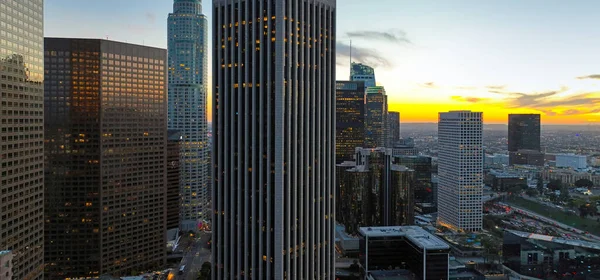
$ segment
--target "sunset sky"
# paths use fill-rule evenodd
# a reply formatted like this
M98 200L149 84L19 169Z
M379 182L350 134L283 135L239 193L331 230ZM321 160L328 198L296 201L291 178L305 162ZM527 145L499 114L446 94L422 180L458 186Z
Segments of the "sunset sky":
M353 61L365 63L375 67L378 84L384 86L389 96L391 110L401 111L401 122L437 122L437 112L464 109L483 111L485 123L506 123L508 113L540 113L545 124L574 123L583 124L600 123L600 30L597 25L600 14L600 1L523 0L369 0L337 0L338 10L338 56L337 79L348 80L349 68L348 45L352 39ZM101 38L166 48L166 19L173 6L171 0L45 0L45 36ZM204 0L205 13L211 21L211 1Z

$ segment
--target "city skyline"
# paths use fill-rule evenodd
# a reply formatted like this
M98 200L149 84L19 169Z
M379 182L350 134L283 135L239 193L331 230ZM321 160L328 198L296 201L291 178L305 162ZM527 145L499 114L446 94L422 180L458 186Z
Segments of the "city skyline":
M366 62L378 71L378 84L386 87L389 97L389 110L402 112L402 122L436 122L438 112L452 110L473 110L486 112L485 123L507 123L509 113L541 113L543 124L559 124L570 123L587 124L600 122L600 77L595 69L600 60L593 47L600 43L600 31L593 29L597 3L590 1L578 1L578 5L553 1L531 1L524 3L513 1L478 2L470 0L458 0L451 3L403 2L384 0L366 5L363 0L348 0L338 7L337 68L337 80L347 80L349 73L348 44L352 40L354 62ZM166 48L166 15L171 6L171 1L129 1L125 4L111 0L100 3L86 3L70 0L51 0L46 7L46 36L106 38ZM359 29L353 29L352 21L362 13L378 13L378 21L368 21ZM103 21L108 9L115 20L110 23L94 24ZM91 24L85 26L72 24L83 17ZM210 21L212 14L211 8L205 12ZM389 9L401 4L403 9ZM209 105L209 122L211 110Z

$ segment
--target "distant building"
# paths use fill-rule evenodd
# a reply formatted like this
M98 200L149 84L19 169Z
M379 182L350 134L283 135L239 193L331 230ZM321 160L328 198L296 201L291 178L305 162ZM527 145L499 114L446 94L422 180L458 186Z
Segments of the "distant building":
M353 160L355 148L364 146L365 138L365 102L364 81L336 81L336 159L337 163Z
M166 162L167 133L166 50L145 46L95 39L45 38L45 45L45 119L44 123L45 149L45 271L47 279L96 276L109 272L115 275L122 275L133 270L143 270L163 265L166 260L166 222L165 218L167 173Z
M438 197L438 222L445 226L466 231L479 231L482 227L483 207L482 209L483 177L482 122L482 112L452 111L439 114L438 133L439 158L438 163L439 190Z
M395 156L415 156L419 155L419 151L418 150L415 146L414 141L412 138L402 138L397 141L392 147L391 145L392 151L392 155Z
M588 167L587 164L587 157L583 155L565 154L559 154L557 155L556 156L556 167L559 167L575 169L585 169Z
M521 150L529 150L541 152L540 135L540 114L509 114L508 127L508 149L509 153L515 153ZM510 164L523 164L513 162L514 157L510 160Z
M5 280L12 280L13 274L13 255L11 251L0 251L0 279Z
M502 253L504 265L511 270L511 276L518 277L524 276L542 279L562 279L565 274L573 275L584 276L582 280L592 272L600 269L600 244L581 240L567 239L551 236L505 229L504 233Z
M534 150L520 150L513 152L509 152L509 161L511 165L523 165L544 166L544 154L538 151Z
M167 147L167 183L166 206L166 229L172 229L179 228L180 224L180 149L181 132L175 130L168 130Z
M400 140L400 113L398 112L388 111L387 114L387 133L386 131L387 137L387 142L386 147L394 147Z
M387 96L384 87L378 86L380 87L371 87L367 88L366 97L365 142L365 147L369 148L386 147L387 138L386 134L387 114Z
M484 165L487 167L496 166L509 165L509 155L503 154L494 154L492 155L486 154L485 157Z
M486 183L489 184L494 191L503 192L508 190L513 187L521 185L527 185L527 178L517 174L508 173L495 170L491 170L486 176Z
M380 226L413 224L414 219L414 204L413 195L415 179L415 170L399 165L393 164L390 150L385 148L369 149L357 148L357 162L345 162L337 166L337 188L336 219L345 226L350 234L356 233L359 227L369 225Z
M355 63L351 63L350 76L350 81L364 81L365 90L369 87L375 87L376 85L375 72L373 68L364 64L360 63Z
M371 272L381 270L407 269L414 273L418 279L427 280L431 280L448 279L448 267L450 247L443 240L436 236L417 226L392 226L388 227L362 227L359 229L360 239L360 255L359 260L366 276Z

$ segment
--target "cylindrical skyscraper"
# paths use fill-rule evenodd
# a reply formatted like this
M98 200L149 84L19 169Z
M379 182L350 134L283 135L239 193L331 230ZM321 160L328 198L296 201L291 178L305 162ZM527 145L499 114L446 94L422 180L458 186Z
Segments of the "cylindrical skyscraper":
M208 178L209 172L207 123L206 114L207 82L207 57L208 25L206 17L202 13L201 0L174 0L173 12L168 16L168 107L168 128L180 132L181 136L180 149L180 187L181 199L180 218L182 230L194 230L199 222L209 218L210 200L210 194L208 190Z
M213 135L214 139L213 238L213 279L334 279L335 139L335 38L336 0L213 0Z

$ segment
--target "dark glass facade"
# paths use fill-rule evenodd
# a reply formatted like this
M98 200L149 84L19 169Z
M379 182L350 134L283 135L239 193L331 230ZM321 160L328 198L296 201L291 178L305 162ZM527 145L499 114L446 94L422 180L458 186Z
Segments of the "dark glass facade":
M231 0L213 0L213 148L213 206L212 279L332 279L334 274L335 168L335 46L336 0L257 0L253 1Z
M336 163L353 160L356 147L360 147L364 145L365 133L365 103L364 82L360 81L337 81L336 86Z
M387 142L386 147L390 147L389 148L393 147L397 144L399 144L400 138L400 112L388 111L387 114Z
M519 150L529 150L540 151L540 114L509 114L508 127L508 152L515 152Z
M375 72L373 68L367 65L360 63L351 63L350 76L351 81L364 81L365 85L365 89L368 87L375 87L376 85Z
M413 170L415 175L414 182L414 199L415 203L436 203L433 196L433 190L431 182L432 166L430 157L424 156L405 156L402 155L398 156L394 156L393 161L394 164L405 166Z
M43 66L43 0L32 0L30 1L0 1L0 250L11 250L13 255L13 279L41 279L43 272L43 163Z
M174 229L179 227L180 217L180 187L180 147L181 133L176 130L168 130L167 151L167 183L166 212L166 229Z
M150 269L165 263L166 251L165 223L167 119L165 50L110 41L89 39L45 38L45 45L45 167L45 245L46 279L95 276L107 273L117 276L130 274L132 270Z

